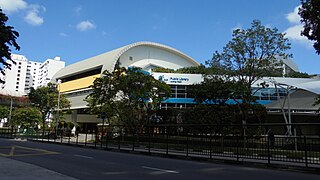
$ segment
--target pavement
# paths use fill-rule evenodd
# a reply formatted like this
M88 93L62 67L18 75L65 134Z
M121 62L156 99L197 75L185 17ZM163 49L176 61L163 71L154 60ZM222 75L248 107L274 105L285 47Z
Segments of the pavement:
M3 180L44 180L42 179L49 180L76 180L76 179L56 172L34 165L26 163L12 159L9 157L1 157L0 155L0 179Z

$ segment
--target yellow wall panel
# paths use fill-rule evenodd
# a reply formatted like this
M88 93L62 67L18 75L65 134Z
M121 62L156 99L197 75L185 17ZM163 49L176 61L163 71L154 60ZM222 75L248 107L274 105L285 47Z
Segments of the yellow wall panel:
M96 78L100 77L100 74L95 74L97 75L94 75L78 79L66 82L60 84L59 87L60 92L66 92L75 90L82 89L86 88L93 84L93 82Z

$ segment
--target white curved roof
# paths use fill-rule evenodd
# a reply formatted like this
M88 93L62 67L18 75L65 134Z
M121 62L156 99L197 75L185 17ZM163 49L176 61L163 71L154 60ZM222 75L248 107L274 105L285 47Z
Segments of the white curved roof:
M265 77L255 83L258 84L264 81L267 82L274 83L272 84L277 84L294 87L295 88L306 90L313 93L318 94L320 94L320 79L316 78L293 78L275 77Z
M76 74L94 69L98 67L102 67L102 72L106 70L110 72L112 72L113 71L115 66L121 55L122 55L129 50L135 47L142 46L147 46L159 48L177 55L188 61L192 65L196 66L200 65L194 59L183 53L171 47L157 43L151 42L138 42L136 43L130 44L111 51L101 54L73 64L66 67L57 72L54 76L53 79L61 78Z

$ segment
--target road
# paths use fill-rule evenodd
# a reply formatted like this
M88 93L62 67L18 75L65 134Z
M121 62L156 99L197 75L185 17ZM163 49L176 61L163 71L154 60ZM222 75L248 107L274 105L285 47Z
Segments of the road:
M208 179L223 180L259 179L260 180L284 180L282 179L299 180L320 179L320 175L286 171L282 171L273 169L262 169L250 167L228 165L186 160L157 157L130 153L112 152L108 151L53 144L36 142L20 141L9 139L4 139L0 138L0 156L6 157L45 168L52 171L71 177L78 179L113 179L117 180L125 179L138 180L151 179L155 180L160 179L173 179L194 180L199 179L204 180Z

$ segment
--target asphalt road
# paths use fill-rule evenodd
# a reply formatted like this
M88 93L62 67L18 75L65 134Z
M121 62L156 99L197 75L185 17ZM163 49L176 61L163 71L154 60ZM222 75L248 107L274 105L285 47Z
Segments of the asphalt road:
M164 158L128 153L114 152L53 144L35 142L19 141L0 138L0 156L9 158L42 167L61 174L78 179L128 179L133 180L154 179L164 179L168 180L172 179L195 180L203 180L207 179L222 180L239 180L244 179L248 180L252 179L267 180L282 180L286 179L295 180L302 180L320 179L320 175L270 169L264 169L248 167L228 165L194 161Z

